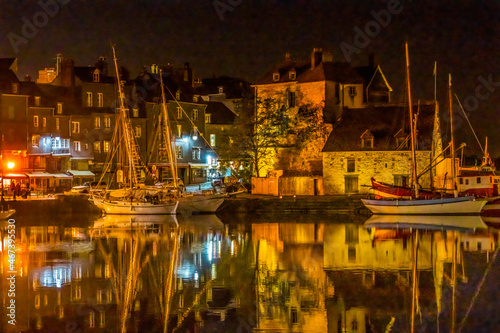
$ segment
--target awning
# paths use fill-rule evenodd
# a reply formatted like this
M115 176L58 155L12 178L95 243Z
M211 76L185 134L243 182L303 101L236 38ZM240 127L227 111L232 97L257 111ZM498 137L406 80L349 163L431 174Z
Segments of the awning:
M71 175L60 173L56 174L52 174L54 178L61 178L72 179L73 177Z
M26 173L27 176L31 178L52 178L53 176L53 174L44 172L37 172L33 173Z
M190 166L194 168L204 168L209 166L208 164L200 163L189 163Z
M6 178L8 179L19 178L27 178L27 175L25 174L9 173L3 175L5 179Z
M93 177L96 175L90 171L71 170L69 170L66 172L75 177Z

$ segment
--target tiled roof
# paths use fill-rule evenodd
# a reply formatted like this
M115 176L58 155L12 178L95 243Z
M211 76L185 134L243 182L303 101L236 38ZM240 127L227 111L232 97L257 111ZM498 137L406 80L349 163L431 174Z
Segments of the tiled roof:
M237 115L228 108L221 102L206 102L207 106L205 113L211 115L210 124L233 124Z
M342 116L341 120L336 123L322 151L324 152L374 150L375 151L396 150L396 135L402 128L405 125L404 133L409 133L408 111L408 107L392 106L359 109L352 109L346 110ZM431 150L432 132L434 124L434 105L430 104L420 105L419 117L417 123L418 139L418 150ZM361 135L368 131L374 136L373 148L361 148ZM415 105L414 109L415 113L417 109Z

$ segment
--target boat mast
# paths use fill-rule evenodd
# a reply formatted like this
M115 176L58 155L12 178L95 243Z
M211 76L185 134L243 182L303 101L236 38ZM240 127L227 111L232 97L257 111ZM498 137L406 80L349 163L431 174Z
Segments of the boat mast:
M120 78L119 73L116 55L114 46L112 46L114 61L115 69L117 77L117 81L119 97L119 111L120 109L119 119L125 140L126 149L129 169L129 177L130 187L134 187L137 183L137 177L134 163L132 153L133 149L131 132L128 127L127 118L127 114L124 101L124 95Z
M163 137L164 145L167 151L167 154L171 169L171 173L173 178L173 185L176 190L178 186L177 180L178 176L177 175L177 167L174 153L173 152L173 147L171 139L172 135L171 134L170 124L166 104L166 100L164 90L164 86L162 78L162 70L160 70L160 80L162 99L163 133Z
M414 125L415 125L413 112L412 107L411 93L410 86L410 76L409 61L408 44L405 42L406 60L407 83L408 97L409 109L410 121L411 143L411 147L412 153L411 151L412 163L412 179L414 187L415 194L415 198L419 198L419 192L417 180L417 176L416 153L415 149L416 141L416 135Z
M450 125L451 147L451 160L452 182L452 186L454 197L458 197L457 184L456 185L455 154L454 136L453 129L453 115L452 94L452 85L451 74L449 74L449 96L450 118Z

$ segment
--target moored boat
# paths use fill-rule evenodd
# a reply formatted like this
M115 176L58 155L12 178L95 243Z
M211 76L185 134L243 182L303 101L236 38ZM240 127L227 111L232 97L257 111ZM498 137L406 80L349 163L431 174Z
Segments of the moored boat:
M11 209L4 211L0 211L0 220L2 220L10 218L16 211L15 209Z

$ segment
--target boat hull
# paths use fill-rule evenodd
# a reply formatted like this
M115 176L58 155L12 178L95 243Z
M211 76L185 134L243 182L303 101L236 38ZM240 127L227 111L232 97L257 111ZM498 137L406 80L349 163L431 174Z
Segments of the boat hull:
M7 219L13 215L16 211L15 209L9 209L11 210L4 211L0 211L0 220Z
M107 201L102 199L94 198L92 202L106 214L117 215L169 215L176 214L179 201L174 201L165 203L153 204L149 202L141 202L119 201Z
M453 216L449 215L445 216L425 215L373 215L365 222L364 227L367 228L390 229L406 229L410 228L414 229L435 230L464 230L485 229L488 227L480 216Z
M473 197L459 197L457 198L448 198L425 200L378 200L362 199L363 204L374 214L407 215L444 215L448 214L452 215L461 214L479 214L487 201L485 200L477 200Z
M224 202L224 197L220 195L216 196L204 195L194 195L180 198L178 210L183 212L188 211L195 213L215 213L220 206Z

